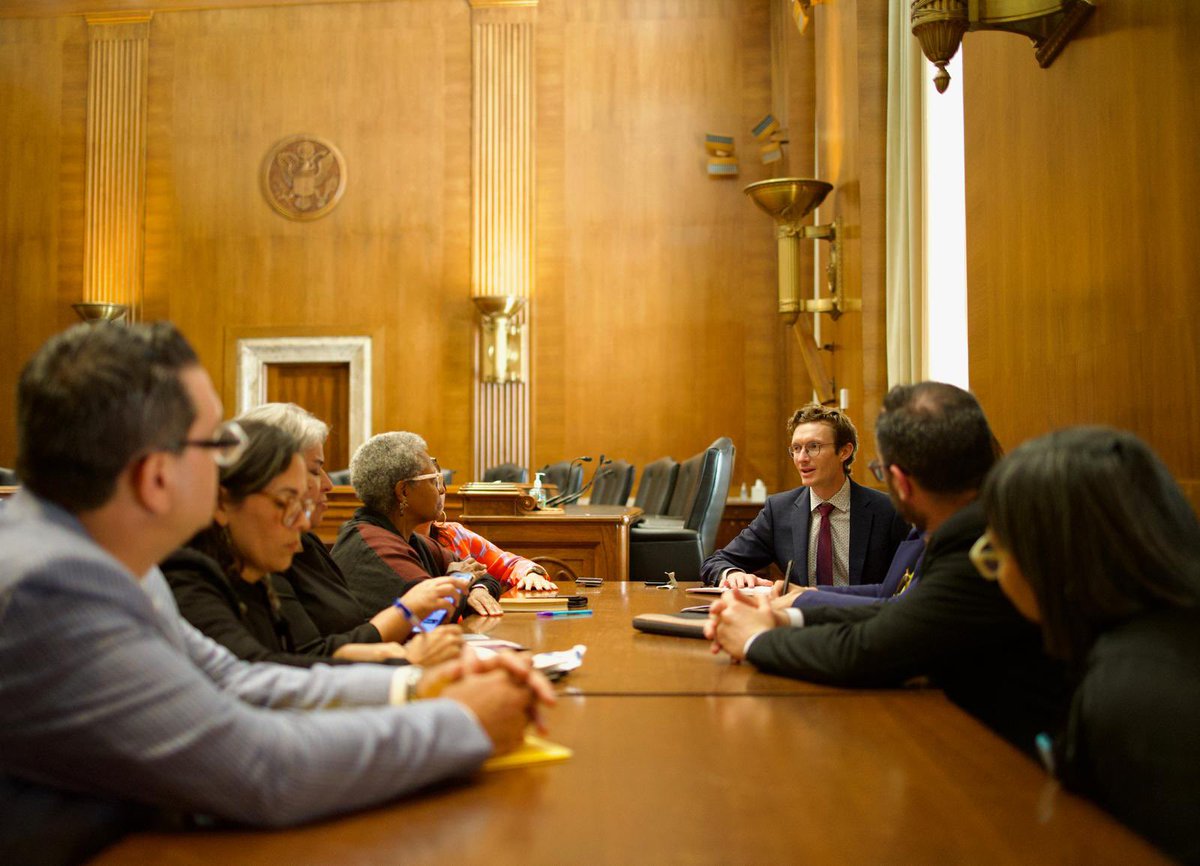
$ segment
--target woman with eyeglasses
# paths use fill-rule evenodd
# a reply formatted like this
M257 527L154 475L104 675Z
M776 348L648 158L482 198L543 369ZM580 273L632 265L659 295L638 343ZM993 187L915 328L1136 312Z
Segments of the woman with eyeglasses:
M163 563L162 569L172 589L181 612L193 625L243 659L306 666L322 662L387 661L432 663L457 655L462 637L453 630L421 636L415 653L397 643L379 640L390 627L383 616L371 621L372 632L360 623L347 632L323 635L291 593L279 593L276 584L302 548L301 534L309 529L313 508L307 472L297 439L275 426L248 420L242 426L247 442L243 453L220 470L220 488L213 523ZM438 587L429 610L410 613L385 611L386 618L406 618L411 624L416 616L453 605L467 582L448 578Z
M444 490L441 469L429 453L424 439L411 432L388 432L373 437L358 448L351 461L351 482L363 505L340 529L332 554L364 609L377 608L399 595L401 603L426 580L456 572L473 573L466 606L479 615L503 615L497 599L502 589L499 581L470 562L459 561L454 552L421 533L420 528L439 518Z
M1045 757L1067 786L1094 799L1122 821L1181 861L1200 863L1200 696L1200 529L1196 515L1164 464L1133 434L1106 428L1072 428L1043 436L1016 449L992 471L981 494L989 528L971 554L981 573L996 580L1021 614L1041 624L1047 651L1070 662L1078 678L1066 726L1056 739L1044 738Z
M366 611L372 615L368 621L345 576L321 539L312 530L301 533L301 550L294 556L290 567L272 580L284 606L293 601L301 605L322 635L348 635L353 641L366 643L407 641L412 633L413 627L436 610L453 608L446 598L458 598L461 594L461 579L448 590L444 581L425 581L405 595L401 608L391 600L379 609ZM329 435L328 425L298 405L290 403L266 403L246 412L238 419L244 422L262 422L281 429L298 440L308 477L308 495L314 504L309 523L319 525L328 504L328 494L334 486L325 470L324 447ZM416 664L430 664L453 657L462 648L461 628L451 625L438 627L436 638L416 637L405 648L408 658ZM428 645L433 643L439 651L438 656L430 657ZM357 656L367 655L365 647L355 651Z

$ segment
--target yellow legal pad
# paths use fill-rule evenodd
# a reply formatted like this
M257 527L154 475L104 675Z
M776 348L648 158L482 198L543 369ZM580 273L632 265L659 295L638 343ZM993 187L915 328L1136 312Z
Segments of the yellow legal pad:
M554 743L532 734L526 734L523 744L512 752L488 759L483 765L483 770L488 771L500 770L537 764L564 761L573 756L573 749Z

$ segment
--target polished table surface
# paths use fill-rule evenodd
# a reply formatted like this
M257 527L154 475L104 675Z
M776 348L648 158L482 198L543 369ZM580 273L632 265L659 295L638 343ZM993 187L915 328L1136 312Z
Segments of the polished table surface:
M576 751L565 763L488 773L357 815L283 832L229 831L133 835L99 857L99 864L433 864L820 863L1165 863L1147 844L1090 804L1063 791L1034 763L930 688L864 691L819 687L764 675L710 654L704 641L635 633L629 619L637 612L670 611L702 601L698 596L621 582L587 590L594 616L548 619L518 613L468 626L545 651L585 643L589 648L582 667L560 682L560 704L549 714L550 738Z
M727 656L712 654L707 641L635 632L630 621L640 613L674 613L686 607L709 603L714 597L685 593L686 584L676 589L660 589L637 582L607 581L603 587L575 589L573 585L560 584L560 592L587 596L592 615L583 617L541 618L531 613L511 613L499 618L469 618L465 628L514 641L537 651L564 650L581 643L588 647L583 666L560 682L563 693L588 695L623 694L705 695L710 694L778 694L849 693L841 689L760 673L751 665L731 665Z
M1040 769L947 702L938 692L830 697L566 697L553 715L553 739L576 750L566 763L491 773L380 809L288 832L207 832L190 836L145 834L125 840L96 861L102 864L390 864L435 864L820 863L1154 863L1154 852L1094 807L1059 790Z

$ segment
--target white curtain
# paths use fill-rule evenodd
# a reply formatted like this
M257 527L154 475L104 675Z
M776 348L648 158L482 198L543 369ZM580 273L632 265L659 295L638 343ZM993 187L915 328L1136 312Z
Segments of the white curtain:
M887 359L889 387L919 380L925 368L923 353L923 300L925 296L923 169L923 58L917 41L909 29L909 0L890 0L889 12L886 183L886 255Z

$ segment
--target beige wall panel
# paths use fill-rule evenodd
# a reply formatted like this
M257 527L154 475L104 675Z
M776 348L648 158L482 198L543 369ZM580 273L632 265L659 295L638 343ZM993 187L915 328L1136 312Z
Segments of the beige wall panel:
M731 435L739 449L734 482L759 475L778 486L778 438L761 432L779 424L781 340L774 311L774 244L770 225L740 192L745 183L769 176L750 148L749 128L770 109L769 28L766 3L700 2L631 3L612 0L561 3L544 1L538 8L543 45L556 38L562 50L539 59L539 115L544 123L561 116L562 138L542 132L539 166L539 239L556 249L539 257L536 357L539 393L534 463L603 451L641 465L665 454L686 458L720 435ZM709 131L737 136L742 175L735 180L710 180L705 174L704 134Z
M184 327L223 388L228 411L235 404L226 334L260 325L283 331L359 334L381 329L375 348L374 430L410 429L424 434L447 468L469 467L471 310L468 298L469 30L465 3L397 2L156 15L152 27L148 157L147 308L170 316ZM277 215L261 196L259 174L265 153L276 141L296 133L314 133L336 144L346 159L348 184L339 205L322 219L298 223Z
M63 153L76 151L82 160L80 136L86 102L86 29L82 19L74 20L0 20L0 191L0 359L0 385L3 396L0 406L0 465L12 467L16 457L15 386L22 365L49 335L77 320L69 304L80 299L80 282L60 293L58 254L62 238L61 187L72 182L63 176ZM82 161L74 192L82 199ZM79 85L82 66L84 87Z
M967 35L964 57L968 267L971 381L1006 448L1064 424L1100 423L1129 428L1149 441L1200 504L1200 321L1197 202L1200 198L1196 153L1200 121L1195 82L1200 78L1200 7L1193 3L1104 2L1080 36L1047 71L1039 69L1025 40L1001 35Z

